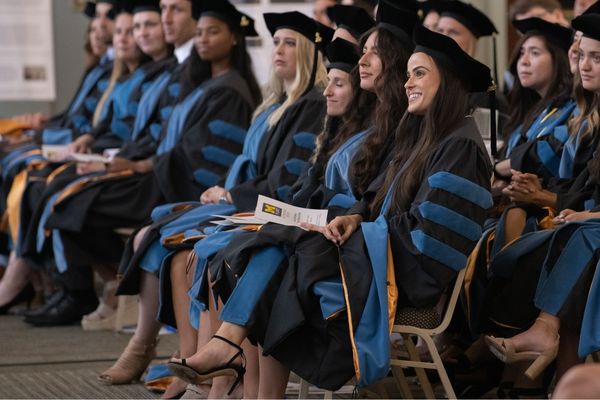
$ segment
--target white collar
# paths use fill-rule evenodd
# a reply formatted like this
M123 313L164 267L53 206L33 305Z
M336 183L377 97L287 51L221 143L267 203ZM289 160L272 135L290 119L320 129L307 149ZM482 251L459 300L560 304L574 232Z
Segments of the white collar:
M187 58L192 50L193 44L194 44L193 39L193 37L186 42L180 46L175 49L174 50L174 54L177 59L179 64L183 63Z

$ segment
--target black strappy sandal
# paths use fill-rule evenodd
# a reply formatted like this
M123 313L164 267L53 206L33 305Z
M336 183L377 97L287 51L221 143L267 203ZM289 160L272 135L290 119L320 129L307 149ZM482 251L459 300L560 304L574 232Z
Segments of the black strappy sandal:
M207 371L201 372L188 365L185 358L181 359L181 362L171 361L168 362L168 367L178 377L190 383L196 384L200 384L211 378L230 375L236 377L227 394L229 396L239 384L243 382L243 378L246 371L245 369L246 361L242 348L231 341L218 335L212 337L221 340L236 348L239 351L226 363L211 369ZM231 364L237 357L241 357L242 361L241 365Z

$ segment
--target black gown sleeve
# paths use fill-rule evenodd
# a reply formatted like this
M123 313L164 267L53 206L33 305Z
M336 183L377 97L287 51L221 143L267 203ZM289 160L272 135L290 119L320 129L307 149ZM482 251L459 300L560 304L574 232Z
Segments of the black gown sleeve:
M312 154L314 147L314 139L322 129L325 116L325 105L322 96L303 99L300 104L293 105L286 111L277 125L273 128L275 132L268 136L274 141L266 149L272 149L277 153L258 156L275 157L270 166L263 168L255 178L235 186L229 191L237 209L241 211L253 211L259 194L285 201L290 188L308 166L308 160ZM304 140L311 135L313 136L312 146ZM297 166L304 164L304 168L298 169Z
M154 158L154 172L162 192L168 202L197 200L202 192L212 185L222 184L227 172L237 155L241 153L245 137L253 111L252 106L234 89L221 86L210 90L203 96L202 100L190 113L183 128L182 138L172 150Z
M481 236L483 223L486 217L486 211L492 204L490 189L490 168L487 156L476 142L468 138L450 138L440 145L425 166L422 183L408 211L388 216L389 233L399 294L399 304L420 308L434 306L443 292L455 277L457 271L465 267L468 257Z

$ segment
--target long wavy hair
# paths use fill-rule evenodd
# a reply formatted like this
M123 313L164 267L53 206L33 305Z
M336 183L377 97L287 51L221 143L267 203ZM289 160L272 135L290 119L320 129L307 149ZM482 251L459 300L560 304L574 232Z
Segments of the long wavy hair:
M237 70L248 86L254 104L259 104L262 100L262 94L254 72L253 72L251 59L247 50L246 42L244 37L238 30L233 28L228 22L224 21L234 36L236 44L231 48L231 68ZM182 74L180 82L182 88L179 99L182 100L190 93L201 84L212 78L212 71L210 62L202 60L194 47L189 56L189 60Z
M385 183L376 195L371 205L371 213L376 214L381 209L383 202L389 188L394 185L394 189L390 211L403 211L409 208L423 180L422 173L426 162L438 144L461 124L466 116L472 111L469 100L469 95L463 83L458 79L456 75L436 62L440 75L440 85L431 103L423 116L405 113L395 134L396 145L395 150L397 154L386 174ZM400 176L396 177L402 167L410 158L411 160ZM402 184L393 184L396 180Z
M371 34L377 32L377 45L378 54L382 64L382 70L376 81L376 106L373 116L373 129L360 148L351 167L352 184L357 191L357 196L361 197L378 172L382 159L386 157L385 150L393 139L396 128L407 108L408 102L404 86L407 65L412 49L407 49L401 40L384 28L376 27L366 32L361 38L360 43L361 49Z
M314 57L314 44L301 34L294 32L296 37L296 73L294 81L289 92L286 94L283 80L277 77L273 69L271 67L270 78L265 90L266 96L264 100L255 111L254 118L258 115L274 104L285 98L284 102L269 116L269 127L272 127L278 123L285 111L303 95L310 81ZM317 54L318 59L314 87L321 89L325 88L327 80L327 71L320 50Z
M583 88L581 80L581 76L578 69L574 77L574 84L573 95L580 113L568 121L568 130L570 134L570 139L574 139L578 132L585 126L584 130L581 132L580 139L586 139L594 133L596 127L600 126L600 115L599 111L600 103L600 95L597 93L589 91Z
M353 97L344 115L339 117L327 117L325 124L325 128L317 138L315 151L310 161L315 165L324 165L331 156L348 138L357 133L368 129L373 123L373 116L375 108L376 97L374 93L367 91L361 89L359 71L358 67L354 67L350 73L350 83L352 87Z
M515 77L514 85L507 97L512 110L504 130L504 142L520 125L522 132L528 131L536 118L548 107L560 107L570 98L573 86L573 80L570 70L567 52L560 48L538 32L530 31L522 36L515 47L511 56L510 71ZM520 57L521 48L525 41L534 36L540 38L551 55L553 68L551 78L551 83L546 94L542 97L533 89L523 87L518 79L517 64Z

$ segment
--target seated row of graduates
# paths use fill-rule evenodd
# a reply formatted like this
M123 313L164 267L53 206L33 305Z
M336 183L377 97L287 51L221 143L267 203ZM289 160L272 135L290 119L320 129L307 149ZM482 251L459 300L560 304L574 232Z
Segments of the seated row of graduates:
M354 39L361 35L362 53L359 78L353 46L338 39L331 47L330 84L326 84L326 71L321 50L334 33L299 13L265 14L265 20L274 38L272 83L246 136L244 129L257 102L250 96L253 79L243 73L250 68L241 34L251 31L252 21L227 2L192 2L192 10L198 19L196 46L188 61L154 82L165 89L140 98L134 128L138 123L146 102L158 101L157 121L148 116L143 129L126 141L107 171L95 171L79 176L73 165L31 164L13 184L11 194L38 198L19 202L15 242L16 256L44 262L53 257L71 297L79 301L90 292L90 281L83 271L93 265L106 265L120 259L121 247L113 228L140 225L158 204L198 198L203 191L202 203L231 203L204 205L181 211L179 206L158 207L153 213L154 224L142 233L135 254L123 257L121 291L150 290L157 294L158 281L144 270L169 274L169 267L158 268L169 249L156 240L174 221L179 233L188 216L201 237L211 232L200 225L210 214L252 210L258 193L308 206L331 207L331 216L339 215L322 234L268 225L257 232L235 230L215 233L198 242L214 251L228 244L239 257L231 274L215 262L213 289L226 302L238 276L253 276L252 270L244 271L251 247L268 245L257 262L272 266L250 285L256 296L253 304L242 294L245 303L254 309L258 301L272 304L297 269L322 273L304 275L308 289L313 282L330 281L336 289L333 297L340 301L339 257L343 258L345 282L364 282L362 287L352 295L359 309L335 310L337 318L328 320L320 313L318 297L310 291L274 304L285 308L252 324L231 320L252 329L252 337L262 343L264 350L320 387L337 388L354 374L348 321L354 326L354 337L360 338L370 314L362 310L370 302L369 285L382 285L376 278L382 265L370 272L369 255L387 254L387 248L366 251L366 246L386 245L388 240L372 242L388 220L401 306L435 304L466 259L477 239L460 235L445 218L461 218L479 230L491 201L489 190L490 162L470 112L467 90L484 91L491 85L490 70L464 53L452 39L417 26L414 39L419 45L414 56L412 32L418 21L416 10L404 10L382 1L376 28L346 28ZM121 383L141 374L131 363L147 364L154 349L156 332L152 326L151 341L140 340L145 324L141 325L120 360L100 378L109 383ZM332 117L315 154L312 168L304 174L326 111L322 91L329 99L327 108ZM379 360L360 361L364 383L388 373L373 367ZM298 344L316 323L325 335L305 343L319 344L311 350ZM117 32L133 20L127 7L117 9L116 24ZM206 301L206 275L197 267L199 299ZM305 300L314 306L293 318L284 305L298 309ZM47 315L37 313L25 319L40 326L50 321ZM211 187L229 166L226 189ZM259 331L274 325L286 331L272 332L278 338L269 338ZM232 297L227 306L250 319L251 310L236 307ZM436 254L441 247L451 252L450 259ZM379 222L364 225L352 236L360 220ZM187 85L177 85L179 73L188 78ZM281 386L269 384L259 390L281 390ZM151 307L143 293L139 308ZM256 287L257 282L272 283L272 289ZM125 97L114 95L113 110ZM232 368L244 375L236 357ZM357 345L374 347L374 342L362 342ZM305 319L302 330L293 324ZM304 268L293 268L298 262L307 263ZM243 242L248 251L236 251ZM371 228L373 235L360 234ZM163 289L171 289L167 278ZM38 174L50 179L33 179ZM387 327L379 332L387 337Z
M42 168L27 168L24 179L15 179L11 193L43 197L20 203L14 236L18 256L35 259L54 258L73 296L90 294L89 266L119 261L122 249L113 228L141 225L157 204L201 198L202 202L162 206L152 212L153 223L130 240L121 263L121 294L141 290L140 319L144 319L120 360L100 378L107 383L126 383L140 375L152 357L158 325L152 322L160 284L162 303L159 320L177 325L182 337L194 338L184 320L208 332L212 326L205 315L199 325L199 312L209 305L208 276L213 290L225 304L219 336L237 344L248 335L278 360L260 358L270 368L288 367L318 386L335 389L359 372L363 384L388 374L383 360L390 354L382 350L352 363L352 347L373 347L381 337L364 337L368 324L380 323L379 333L387 337L387 318L376 319L369 287L381 289L381 269L385 262L387 230L395 271L399 308L435 306L480 237L486 209L490 206L488 158L469 114L468 103L455 94L450 105L442 94L485 91L490 84L489 71L462 52L452 40L416 27L416 54L411 58L414 69L403 70L413 47L411 35L417 14L382 1L376 28L338 23L346 39L361 37L360 77L349 44L337 39L328 49L331 61L328 86L318 46L332 34L298 13L264 15L274 37L273 80L246 136L244 129L258 100L253 98L248 58L223 69L222 59L204 59L202 40L185 67L176 67L155 82L165 95L141 96L134 126L146 125L125 144L112 170L81 177L63 166L46 181L30 178L51 172ZM529 191L520 189L534 173L549 182L562 171L576 177L593 153L578 139L568 139L563 126L576 107L569 98L570 82L562 73L571 36L568 30L533 18L515 25L524 32L513 67L517 78L511 120L515 133L509 138L504 157L511 161L496 164L497 175L506 174L506 165L531 174L514 173L505 193L518 202ZM258 193L310 207L328 207L334 219L318 234L268 225L257 232L235 230L215 232L204 225L211 215L253 210ZM226 2L194 3L199 33L215 24L232 34L250 31L251 21ZM236 353L235 346L202 340L181 345L184 356L197 346L201 349L188 363L201 371L210 370L211 355L222 363ZM528 55L540 47L549 52L552 71L543 82L531 82L518 70L531 64ZM595 114L590 94L577 98L579 115L571 124L577 128ZM313 151L314 133L322 128L325 107L320 92L326 87L328 122L307 173L303 172ZM160 110L157 121L141 120L143 105ZM260 380L259 395L281 390L283 386ZM229 36L231 48L242 48L243 38ZM116 24L132 18L126 8L117 15ZM336 309L325 309L329 295L339 300ZM350 303L339 302L343 287L349 291ZM185 268L190 251L194 255L192 273ZM234 370L243 376L239 357L233 360ZM214 186L229 168L224 187ZM189 317L187 291L191 286L193 294ZM173 368L187 375L190 371L174 363ZM176 83L191 70L185 86ZM44 324L44 318L31 317L32 323ZM472 327L487 319L476 315ZM343 285L339 278L340 260L344 276ZM118 111L118 100L109 107Z

